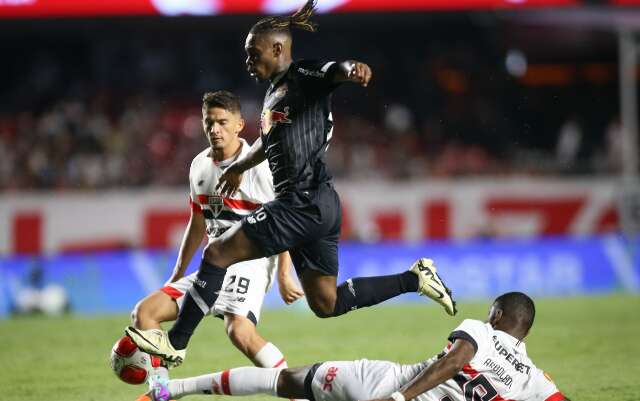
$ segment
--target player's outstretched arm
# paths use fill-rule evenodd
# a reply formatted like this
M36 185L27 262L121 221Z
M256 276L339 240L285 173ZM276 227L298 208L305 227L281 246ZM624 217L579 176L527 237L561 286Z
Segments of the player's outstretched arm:
M335 73L333 80L337 83L346 82L353 82L361 85L365 88L368 84L372 77L372 70L367 64L354 60L348 60L338 64L339 67Z
M262 144L261 138L258 138L254 143L246 156L242 159L238 160L231 164L221 176L215 189L220 192L223 196L231 196L235 194L239 188L244 171L256 166L266 159L266 156Z
M177 281L184 276L184 273L190 261L203 240L206 228L204 216L201 212L197 212L192 209L190 219L184 234L180 247L177 260L171 277L168 281L168 283Z
M292 268L292 261L288 252L282 252L278 258L278 268L277 277L280 294L284 302L288 305L294 302L303 296L304 296L304 292L298 286L290 273Z
M405 400L410 400L423 393L434 388L439 385L452 378L463 369L464 365L470 362L475 354L475 350L472 344L465 340L457 339L448 354L443 357L432 364L424 370L398 394L395 398L389 398L384 401L395 401L404 397Z

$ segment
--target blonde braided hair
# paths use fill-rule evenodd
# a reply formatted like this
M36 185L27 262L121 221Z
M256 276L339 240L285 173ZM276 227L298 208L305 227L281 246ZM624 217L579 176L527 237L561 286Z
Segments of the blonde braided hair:
M251 33L261 33L271 31L281 31L290 32L291 28L301 29L311 32L315 32L317 28L317 24L311 21L310 19L314 13L316 4L316 0L308 0L302 7L293 14L289 16L273 16L264 18L258 21L250 30Z

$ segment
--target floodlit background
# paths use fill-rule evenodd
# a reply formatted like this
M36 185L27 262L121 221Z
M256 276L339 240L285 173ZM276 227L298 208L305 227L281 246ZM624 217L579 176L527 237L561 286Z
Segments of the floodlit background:
M319 0L319 33L296 32L293 51L296 58L359 59L373 69L373 83L366 89L344 84L333 96L335 131L327 157L344 207L340 278L404 271L419 256L431 256L458 298L484 306L491 297L509 290L523 290L557 311L567 304L586 314L597 300L615 299L637 311L640 274L637 231L640 226L640 188L638 184L637 89L640 13L632 0L581 2L570 0L385 1ZM201 128L200 100L204 91L227 89L240 95L247 125L243 136L251 142L258 136L258 119L265 88L255 84L245 71L244 37L260 14L289 13L304 1L158 0L77 1L73 0L0 0L0 320L0 338L12 335L11 317L42 313L90 320L114 313L115 333L128 323L126 315L140 298L161 286L169 276L188 216L188 170L191 159L208 145ZM397 308L415 308L416 295L396 299ZM276 290L269 293L267 308L284 308ZM62 322L53 318L33 324L64 330ZM291 308L304 316L308 308L302 303ZM624 318L611 320L610 325L622 324Z

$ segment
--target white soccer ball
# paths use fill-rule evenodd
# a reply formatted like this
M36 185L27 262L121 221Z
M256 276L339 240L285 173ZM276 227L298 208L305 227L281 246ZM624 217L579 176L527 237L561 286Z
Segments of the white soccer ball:
M130 384L140 384L145 383L148 377L153 374L154 370L162 365L159 357L141 351L129 337L125 336L118 340L112 349L110 359L111 368L119 379Z

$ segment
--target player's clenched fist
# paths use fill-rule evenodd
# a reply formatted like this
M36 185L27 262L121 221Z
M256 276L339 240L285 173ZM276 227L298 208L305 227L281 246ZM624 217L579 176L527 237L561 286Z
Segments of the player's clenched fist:
M216 186L216 190L223 196L230 197L234 195L238 190L240 186L242 179L242 171L235 164L231 164L226 170L220 177L217 185Z
M348 75L349 80L353 82L358 83L365 87L367 86L372 77L372 71L370 67L366 64L358 61L348 61L351 63Z

